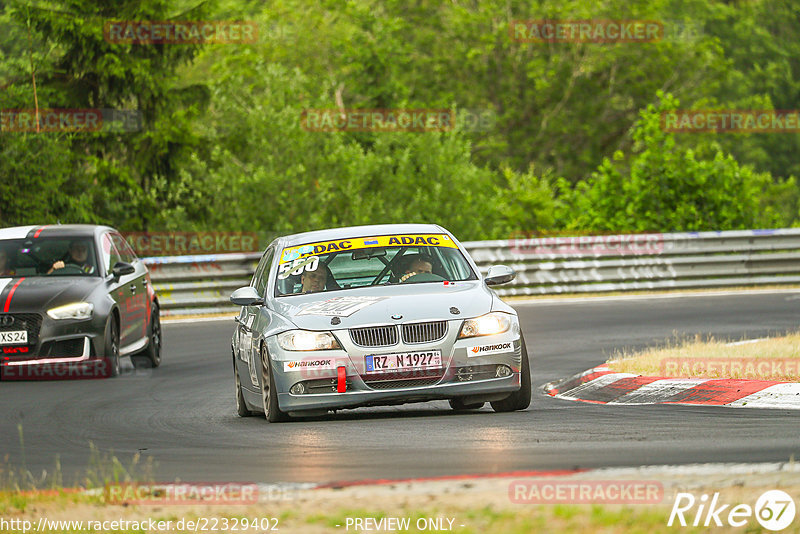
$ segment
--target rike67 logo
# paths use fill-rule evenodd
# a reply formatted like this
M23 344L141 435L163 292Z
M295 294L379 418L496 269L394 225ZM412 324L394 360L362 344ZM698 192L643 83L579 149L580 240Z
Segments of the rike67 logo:
M677 523L681 526L692 526L741 527L746 526L753 516L763 529L774 531L781 531L790 525L795 518L796 510L794 501L790 495L780 490L769 490L759 496L753 507L747 504L732 505L720 503L720 493L714 493L710 500L708 495L704 494L697 498L692 493L677 493L675 501L667 525L672 526Z

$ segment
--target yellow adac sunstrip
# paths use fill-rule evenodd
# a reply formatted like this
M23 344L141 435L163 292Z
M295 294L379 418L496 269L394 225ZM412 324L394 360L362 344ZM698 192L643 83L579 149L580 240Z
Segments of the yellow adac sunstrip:
M403 246L432 246L450 248L458 248L447 234L404 234L402 235L391 235L362 237L312 243L292 247L284 249L282 253L280 263L292 261L305 256L323 254L340 251L380 247Z

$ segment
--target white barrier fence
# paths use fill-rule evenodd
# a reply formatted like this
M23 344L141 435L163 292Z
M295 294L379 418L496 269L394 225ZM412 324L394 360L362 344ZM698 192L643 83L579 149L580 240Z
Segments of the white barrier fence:
M492 264L509 264L517 273L515 281L497 288L500 295L533 295L663 289L709 288L800 283L800 228L789 229L561 237L544 237L463 243L483 272ZM227 298L234 289L249 283L261 253L145 258L165 315L204 314L235 311Z

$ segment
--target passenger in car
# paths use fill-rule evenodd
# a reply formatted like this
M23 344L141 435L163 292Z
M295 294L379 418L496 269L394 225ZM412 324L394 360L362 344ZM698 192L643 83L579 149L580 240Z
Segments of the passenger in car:
M14 269L11 266L8 252L4 249L0 249L0 276L13 276L16 274Z

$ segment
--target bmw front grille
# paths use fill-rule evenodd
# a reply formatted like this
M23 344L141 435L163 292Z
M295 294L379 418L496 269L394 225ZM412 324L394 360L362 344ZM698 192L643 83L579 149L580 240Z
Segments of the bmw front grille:
M381 326L358 328L350 329L350 335L353 342L357 345L363 347L386 347L396 345L398 341L397 327L394 325Z
M447 321L436 321L438 322L415 323L402 325L402 337L405 344L416 344L436 342L444 338L447 331Z

